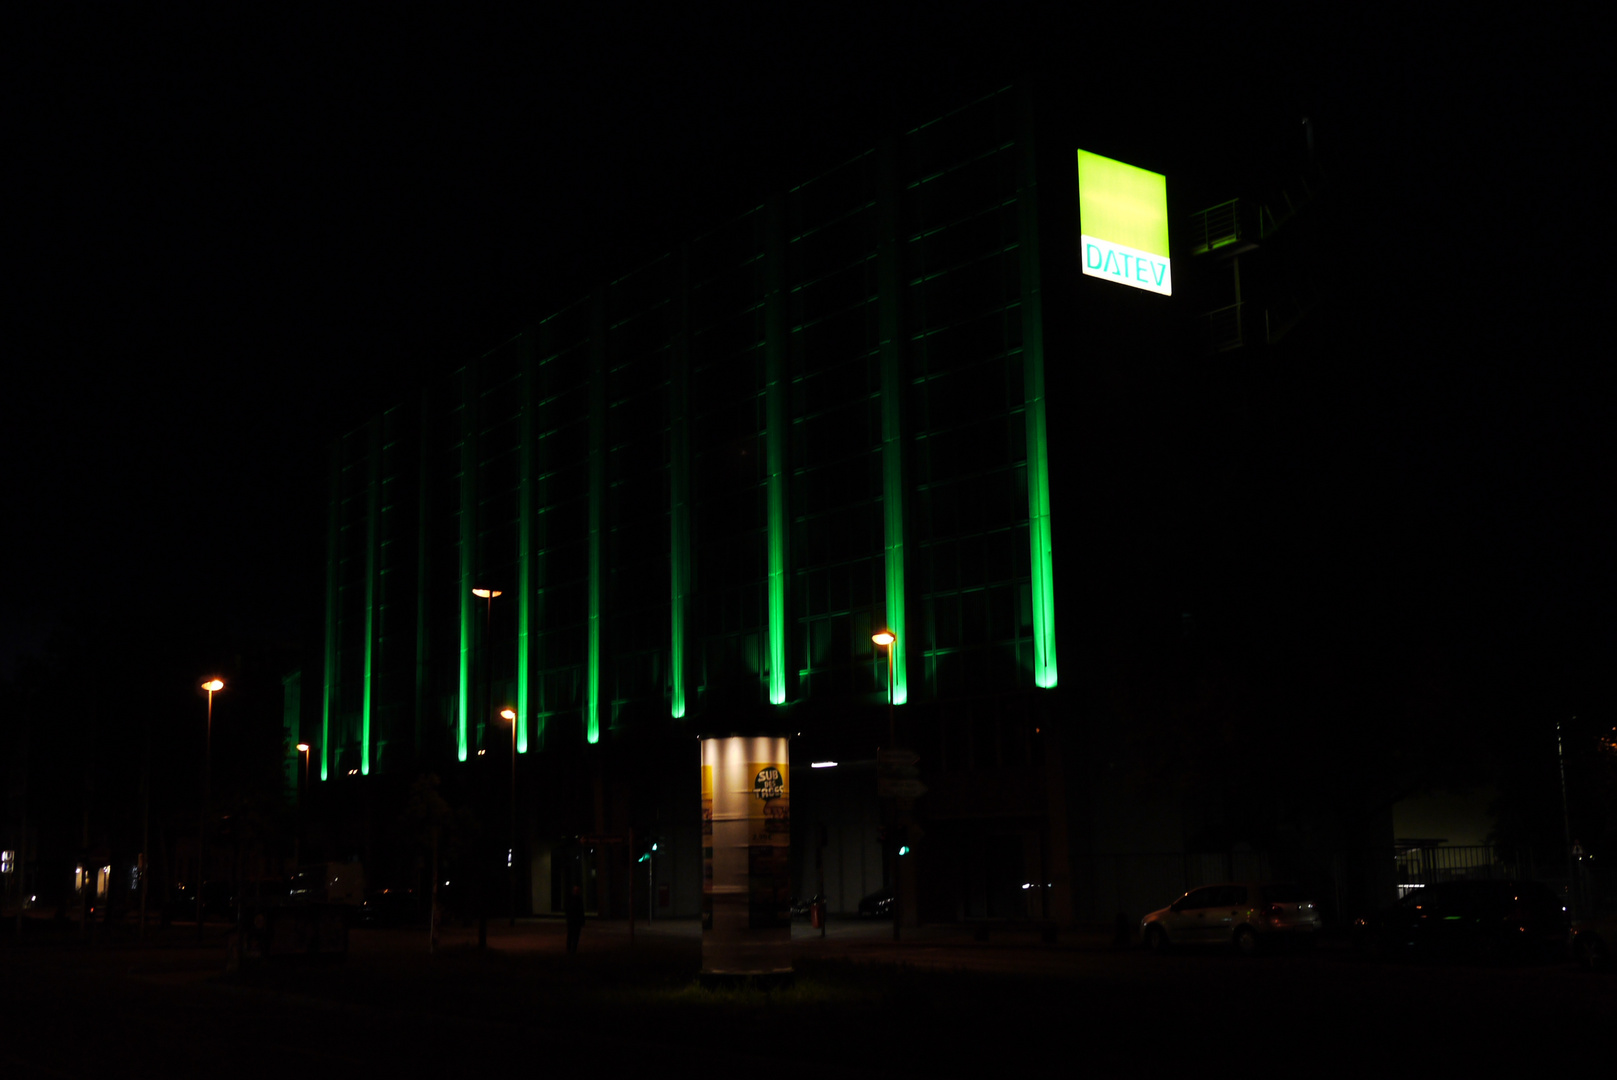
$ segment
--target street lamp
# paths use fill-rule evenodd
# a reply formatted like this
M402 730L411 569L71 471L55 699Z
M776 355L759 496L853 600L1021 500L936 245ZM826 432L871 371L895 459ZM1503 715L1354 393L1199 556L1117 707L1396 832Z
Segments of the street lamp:
M301 846L301 839L304 828L304 803L307 797L310 744L301 742L295 746L302 759L302 784L298 791L297 812L297 831L294 838L294 873L300 864Z
M485 601L485 631L483 639L483 694L478 715L485 718L480 724L486 722L488 714L480 711L489 708L492 699L491 684L491 654L490 643L492 600L502 594L502 590L486 587L475 587L471 590L473 595ZM485 845L481 851L483 864L478 887L479 898L478 935L478 948L485 948L487 941L487 898L486 875L487 850ZM480 748L479 757L484 753Z
M514 864L516 821L516 771L517 751L516 747L517 713L508 707L501 710L500 716L510 723L512 735L511 750L510 797L510 840L508 850L509 912L509 925L515 927L515 912L516 874Z
M897 827L903 812L889 802L889 807L883 812L889 818L889 834L888 843L895 852L892 861L892 876L894 907L893 940L900 941L902 917L900 897L902 891L902 879L898 859L903 854L898 848L896 837ZM886 647L889 677L889 752L897 749L894 714L895 676L893 668L893 650L897 635L887 629L883 629L871 636L875 644Z
M894 719L895 676L893 666L893 649L897 637L889 630L883 629L872 636L872 640L875 644L886 647L889 677L889 748L896 748L895 724Z
M224 687L224 682L216 677L201 684L201 688L207 692L207 722L199 836L199 856L197 880L197 937L200 944L203 936L203 884L205 877L208 806L211 775L211 720L213 695Z

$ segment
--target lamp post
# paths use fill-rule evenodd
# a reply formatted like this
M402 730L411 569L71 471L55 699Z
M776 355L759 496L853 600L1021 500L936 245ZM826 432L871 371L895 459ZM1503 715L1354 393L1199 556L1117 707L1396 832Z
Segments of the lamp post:
M886 647L889 676L889 749L896 748L895 724L894 718L895 678L893 666L893 648L897 638L891 631L883 629L872 636L872 640L875 644Z
M295 746L302 760L301 785L298 790L297 813L297 831L294 838L294 874L301 861L301 840L304 829L304 804L307 794L310 744L301 742Z
M516 820L516 747L517 715L513 709L508 707L501 710L500 716L510 723L512 736L511 747L510 792L510 824L508 853L509 909L509 925L515 927L515 917L516 873L514 863Z
M207 721L199 835L199 855L197 881L197 903L196 908L197 938L200 945L203 937L203 885L205 878L205 870L209 792L211 777L211 721L213 694L224 687L224 682L216 677L201 684L201 688L207 692Z
M471 590L473 595L485 601L485 631L483 639L483 694L479 714L487 718L488 714L480 710L489 708L492 700L491 683L491 653L489 640L491 627L492 600L502 594L502 590L486 587L476 587ZM478 936L478 948L485 948L487 941L487 853L485 845L482 850L482 868L479 873L478 890L479 897Z
M893 916L893 940L900 941L902 917L900 898L902 891L901 871L898 860L901 856L896 834L902 812L894 799L888 799L886 815L888 819L888 846L892 852ZM889 752L897 749L896 736L896 725L894 717L895 679L893 668L893 651L897 636L889 630L883 628L871 637L875 644L886 647L889 676Z

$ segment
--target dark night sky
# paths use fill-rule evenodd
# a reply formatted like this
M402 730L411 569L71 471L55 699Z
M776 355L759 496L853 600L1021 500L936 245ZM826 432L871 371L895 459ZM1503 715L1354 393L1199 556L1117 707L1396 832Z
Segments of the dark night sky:
M1362 491L1373 550L1333 553L1374 564L1406 608L1431 608L1516 688L1561 704L1610 700L1600 682L1612 654L1610 363L1591 332L1608 265L1597 247L1611 103L1598 95L1595 28L1500 16L1486 27L1429 16L1410 24L1197 17L1074 21L1063 5L917 4L775 13L740 3L477 20L444 11L438 21L312 17L78 15L27 28L11 95L17 129L6 245L12 283L3 412L7 504L0 637L7 666L64 621L201 640L296 639L318 527L326 441L382 403L377 377L448 367L520 325L520 314L576 295L578 282L745 207L744 203L1028 71L1042 71L1109 114L1196 128L1312 112L1354 234L1342 239L1342 279L1357 283L1349 362L1315 376L1309 394L1352 404L1353 445L1339 453L1334 492Z

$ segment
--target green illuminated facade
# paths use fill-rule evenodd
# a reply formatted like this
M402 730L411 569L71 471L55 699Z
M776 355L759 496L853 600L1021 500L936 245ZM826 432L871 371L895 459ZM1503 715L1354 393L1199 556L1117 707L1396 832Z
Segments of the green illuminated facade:
M927 796L951 820L1005 819L1048 848L1045 791L1055 766L1043 747L1057 686L1056 520L1064 520L1049 441L1061 403L1052 392L1047 261L1076 252L1076 236L1054 243L1043 215L1031 115L1009 89L884 142L585 292L341 441L332 482L320 779L331 780L507 752L502 707L516 710L519 769L539 803L575 760L616 761L700 732L775 724L831 756L870 758L887 740L889 679L901 742L921 752L928 774L955 777L953 790ZM891 662L870 636L884 627L897 634ZM982 803L990 788L1019 791L1011 804ZM488 610L471 588L502 589ZM1049 160L1071 162L1072 147L1058 143Z

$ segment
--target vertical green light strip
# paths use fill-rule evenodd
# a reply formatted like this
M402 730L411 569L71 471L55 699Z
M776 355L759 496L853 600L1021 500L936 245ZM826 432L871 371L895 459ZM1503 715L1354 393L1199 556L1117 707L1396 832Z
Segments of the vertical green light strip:
M1027 476L1035 684L1042 688L1055 688L1057 681L1049 471L1044 369L1041 279L1039 260L1037 194L1031 97L1024 94L1020 118L1018 192L1019 257L1027 456Z
M690 564L688 373L689 367L688 310L688 253L682 253L679 273L680 313L675 335L670 379L670 544L671 617L670 638L671 698L670 707L672 719L682 719L686 713L685 654L686 601L689 594Z
M339 438L332 453L328 533L324 681L322 700L322 723L320 780L325 781L329 778L330 758L330 727L337 685L336 672L338 657L339 613L339 571L342 444Z
M880 339L884 540L887 624L895 639L891 649L893 704L907 703L907 636L905 594L904 508L905 494L902 454L902 365L900 315L902 301L896 232L897 172L896 148L890 139L882 148L880 210L877 262Z
M780 705L786 702L786 487L786 371L785 298L782 287L786 266L783 199L777 194L768 204L766 253L765 352L765 412L767 455L768 632L768 691L770 704Z
M591 363L589 377L589 410L588 627L588 671L586 725L587 743L597 744L600 736L601 632L600 622L602 594L606 457L606 413L607 351L606 298L603 289L594 295L591 325Z
M362 713L360 770L362 775L369 775L370 741L373 697L376 596L379 570L379 526L381 475L382 433L383 417L373 419L369 442L368 481L367 485L365 658Z
M461 429L459 563L459 591L460 637L458 677L457 756L459 761L468 761L468 727L471 668L475 614L472 595L476 530L475 476L476 472L474 378L469 368L461 372Z
M517 753L528 753L528 719L530 715L530 623L533 594L532 569L534 493L533 469L536 395L533 388L535 373L531 338L524 334L521 346L521 439L520 452L517 663Z

